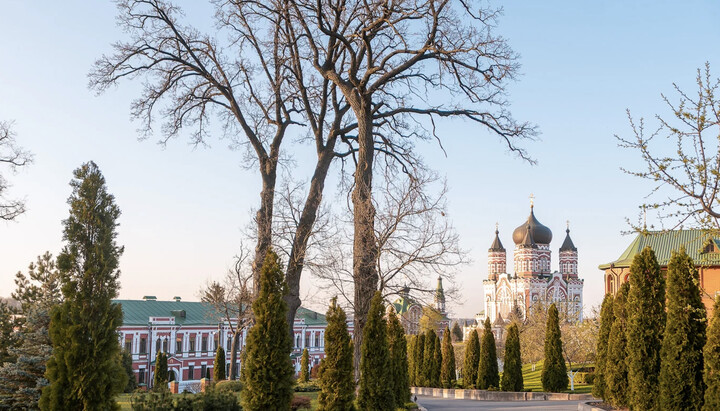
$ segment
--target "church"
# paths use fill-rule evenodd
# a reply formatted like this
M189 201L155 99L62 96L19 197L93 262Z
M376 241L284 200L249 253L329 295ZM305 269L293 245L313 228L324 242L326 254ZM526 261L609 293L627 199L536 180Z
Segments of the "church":
M524 318L529 309L535 304L542 303L545 307L555 302L559 310L565 310L569 316L582 320L583 288L583 280L578 277L578 252L570 237L570 231L568 225L565 238L559 250L559 271L552 271L552 253L550 246L553 236L552 231L537 220L534 213L534 207L531 202L530 214L526 221L513 231L512 238L515 248L513 254L513 267L508 271L507 264L507 253L500 239L500 234L496 225L495 237L488 251L488 278L483 281L484 293L484 313L479 314L477 319L479 323L487 318L496 325L502 324L513 311Z

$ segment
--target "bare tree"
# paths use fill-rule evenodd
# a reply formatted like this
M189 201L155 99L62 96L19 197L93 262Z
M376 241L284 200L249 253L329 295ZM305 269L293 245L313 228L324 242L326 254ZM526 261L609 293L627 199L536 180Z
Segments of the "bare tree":
M237 368L238 351L240 347L240 340L242 333L252 325L253 278L251 270L247 269L247 261L250 254L241 246L241 251L235 258L234 265L227 273L222 282L211 282L200 290L201 301L211 304L215 311L216 315L220 316L229 326L232 336L230 353L231 359L228 379L235 380L239 374ZM223 343L218 339L219 344Z
M594 362L596 355L597 338L599 331L599 323L596 317L582 321L566 321L561 324L561 330L563 350L563 354L569 365L568 370L568 374L570 378L571 388L574 392L574 380L575 376L578 371L573 371L573 366L578 366L583 367Z
M632 135L629 139L615 135L621 147L639 151L645 170L635 171L623 168L626 173L651 181L654 185L648 197L655 196L661 199L641 205L645 209L658 210L661 222L668 222L671 229L690 224L718 232L720 228L720 101L716 94L720 83L720 79L711 77L709 62L703 70L698 69L696 80L698 88L695 93L685 93L677 84L673 84L678 99L672 100L663 93L662 98L670 110L671 116L656 115L657 125L654 131L648 132L643 117L636 121L627 110ZM644 225L633 225L634 230L645 230ZM673 144L665 144L656 140L670 140Z
M335 84L350 106L357 121L357 135L342 137L355 164L352 199L354 218L353 262L355 321L355 361L358 366L362 333L371 296L378 287L377 257L379 250L374 235L376 211L372 199L373 165L376 151L382 152L399 162L407 173L412 171L412 159L406 155L412 151L412 138L438 138L433 121L439 117L463 118L499 136L513 152L528 160L525 151L516 145L516 140L535 136L535 128L529 124L516 122L507 110L504 94L507 81L513 79L518 67L516 55L502 38L492 33L499 10L477 7L467 0L404 0L389 2L381 0L297 0L291 3L291 20L303 35L297 37L309 51L309 60L318 73Z
M0 165L7 166L13 173L20 167L26 166L32 162L33 158L32 154L18 146L15 139L15 135L12 122L0 121ZM13 199L7 198L7 191L10 185L6 178L0 173L0 220L11 221L26 211L25 202L24 200Z

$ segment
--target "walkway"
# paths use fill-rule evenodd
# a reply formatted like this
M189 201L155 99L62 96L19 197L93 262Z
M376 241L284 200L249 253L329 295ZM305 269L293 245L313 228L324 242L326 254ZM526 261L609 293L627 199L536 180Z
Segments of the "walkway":
M446 411L490 410L502 411L507 410L511 411L522 410L545 410L550 411L577 410L579 401L523 401L501 402L472 400L450 399L438 398L427 396L417 396L417 403L429 411L441 410Z

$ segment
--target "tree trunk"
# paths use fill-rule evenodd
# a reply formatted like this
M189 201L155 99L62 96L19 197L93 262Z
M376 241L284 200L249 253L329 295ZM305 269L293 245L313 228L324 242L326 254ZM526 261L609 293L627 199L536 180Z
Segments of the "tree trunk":
M317 212L321 203L323 190L329 167L334 157L334 144L328 144L329 149L325 149L319 156L311 182L309 190L296 231L286 273L286 280L288 288L288 294L284 297L288 307L287 318L291 339L294 334L293 328L296 311L301 306L300 293L300 279L304 265L305 255L310 235L317 217Z
M231 342L231 352L230 367L228 375L228 380L233 380L237 379L238 375L237 358L239 342L238 339L242 331L238 326L233 334Z
M353 105L358 123L358 147L357 166L354 178L354 189L352 195L354 219L353 258L354 293L354 355L355 377L359 381L361 348L364 328L366 322L371 300L377 288L378 278L376 267L377 245L375 240L374 223L376 210L372 201L372 186L374 150L370 99L366 97L361 97L359 110Z
M262 160L260 163L260 171L262 179L262 189L260 195L260 206L256 214L257 232L257 241L254 260L252 265L253 281L253 296L257 296L259 289L259 276L261 268L267 252L272 243L272 219L276 179L277 163L277 158L270 157Z

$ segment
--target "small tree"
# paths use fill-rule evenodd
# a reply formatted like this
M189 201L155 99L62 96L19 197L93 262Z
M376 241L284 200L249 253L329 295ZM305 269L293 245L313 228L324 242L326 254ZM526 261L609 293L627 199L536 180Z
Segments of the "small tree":
M680 251L672 253L667 272L667 319L661 351L661 369L659 379L660 389L659 408L666 409L700 410L703 400L704 391L703 372L703 348L706 342L706 312L700 292L699 283L699 274L692 259L688 256L683 246Z
M293 393L293 370L290 354L292 350L292 344L286 319L287 306L284 300L285 286L280 259L274 251L269 249L261 270L259 295L253 305L253 311L255 315L255 324L248 333L241 376L243 382L242 409L254 410L275 409L289 409Z
M425 345L424 350L422 374L423 375L422 380L423 386L432 387L436 386L436 382L434 377L436 365L436 360L435 356L437 336L434 330L430 329L425 335Z
M163 389L167 388L168 376L167 356L163 353L159 351L156 356L155 375L154 373L153 385L154 389Z
M716 297L713 309L713 314L709 322L707 330L707 340L703 351L704 355L704 382L706 386L703 410L707 411L720 409L720 297Z
M656 409L659 390L658 380L660 372L660 353L666 321L665 302L665 282L654 252L651 248L647 247L635 256L631 265L629 281L630 287L627 300L627 358L628 362L629 404L631 408L641 410Z
M606 399L605 390L606 385L605 378L605 368L607 360L608 350L608 344L612 325L614 320L613 307L613 303L614 299L612 294L606 294L601 307L600 318L600 329L597 346L597 354L595 368L595 377L592 392L595 397Z
M511 324L508 329L505 344L504 367L501 386L503 391L513 391L518 392L523 390L522 360L521 360L519 332L517 324Z
M458 323L459 322L455 322L453 325L452 330L452 342L462 342L463 340L463 332L461 328Z
M626 301L629 288L629 283L623 283L613 301L613 314L614 320L612 324L609 338L606 358L606 362L604 367L605 389L603 398L615 407L627 407L628 403L628 369L626 361L627 335L626 337L627 323Z
M392 388L389 364L390 358L386 334L386 322L383 316L384 312L381 292L377 291L372 299L366 323L363 331L360 381L359 383L358 404L360 410L394 410L394 397Z
M455 355L452 340L454 337L449 328L447 328L443 334L442 347L442 352L441 383L442 388L453 388L454 386L456 375L455 368Z
M215 381L221 381L226 379L225 369L226 355L224 350L221 344L218 344L215 357L213 373L213 377Z
M480 347L477 388L482 389L487 389L491 387L499 388L499 374L495 341L491 326L490 319L486 318L484 325L484 330Z
M299 380L300 383L305 383L309 381L309 353L307 348L305 348L302 353Z
M433 354L432 373L431 378L432 386L437 388L441 387L441 383L440 376L441 378L442 358L442 350L441 341L438 335L436 334Z
M351 338L347 329L347 318L345 312L337 304L337 298L333 298L326 314L327 324L325 332L325 357L321 362L319 374L319 385L321 390L318 396L319 411L350 411L354 409L355 387L353 364L353 350Z
M466 341L465 356L463 366L463 384L466 389L470 389L474 388L477 381L480 352L480 345L477 332L476 330L472 330L469 335Z
M426 385L424 377L424 363L425 341L426 339L424 334L419 334L416 338L415 356L414 363L414 371L416 387L417 386L421 387Z
M409 366L408 361L407 344L404 330L397 316L391 307L388 317L388 344L390 352L390 366L392 370L391 381L392 382L396 408L401 408L410 400L410 387L408 371Z
M553 302L548 311L548 318L546 330L546 335L544 347L545 356L542 374L541 377L543 389L552 392L558 392L566 390L568 385L568 381L567 370L563 356L561 335L559 325L559 319L558 310Z
M408 370L409 382L410 386L416 386L416 378L415 369L416 371L415 363L417 339L417 335L406 335L407 344L408 364Z

